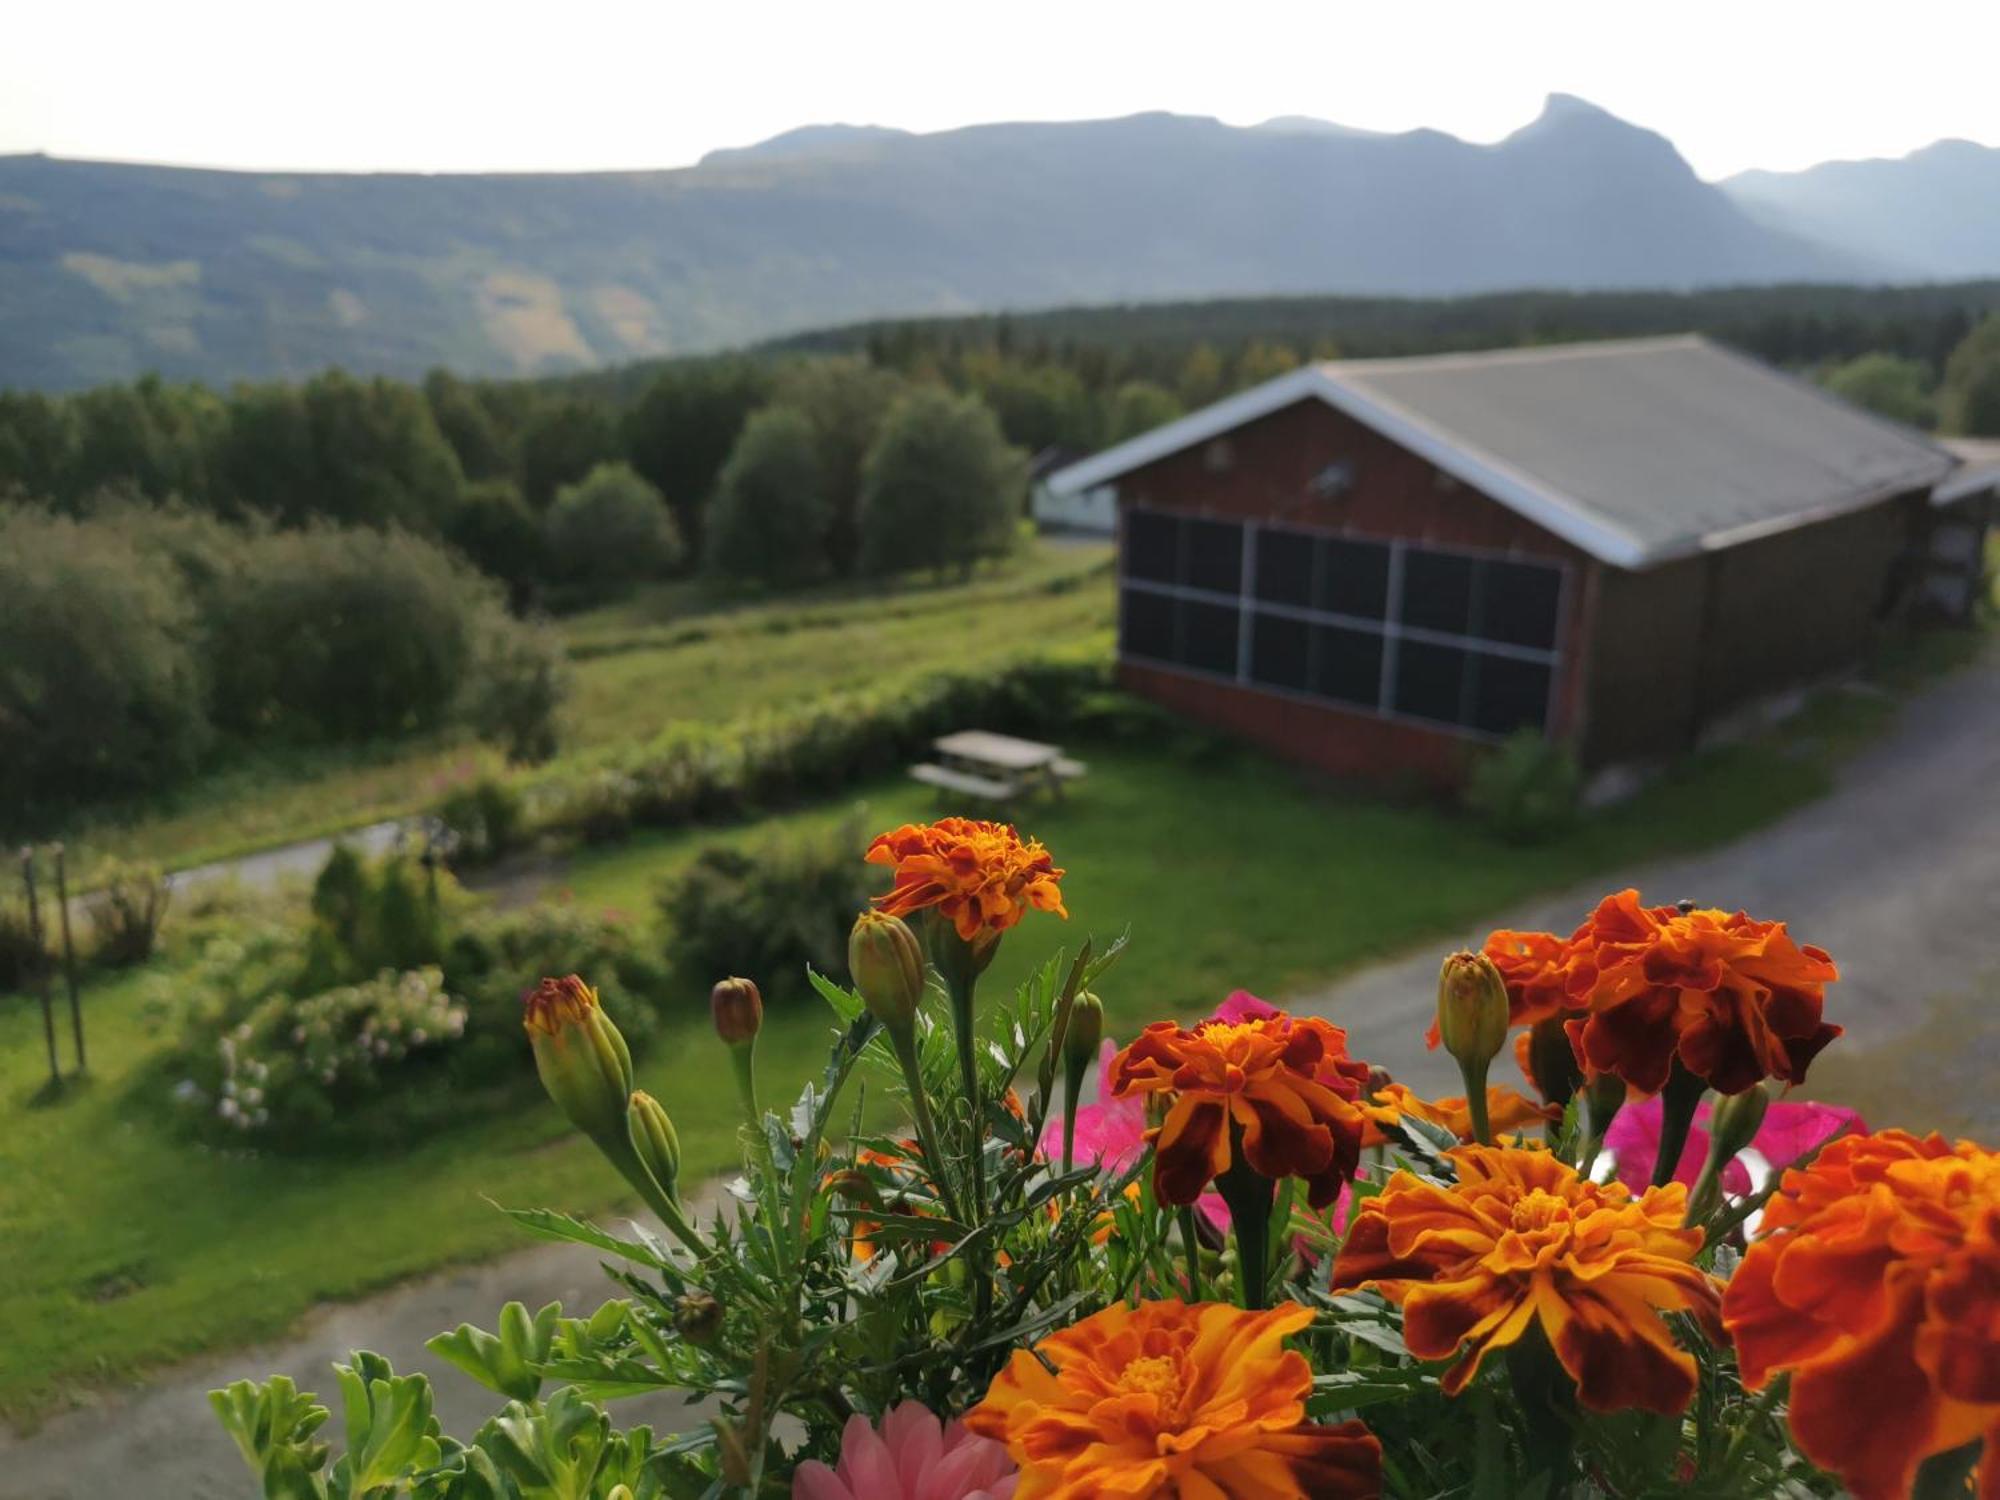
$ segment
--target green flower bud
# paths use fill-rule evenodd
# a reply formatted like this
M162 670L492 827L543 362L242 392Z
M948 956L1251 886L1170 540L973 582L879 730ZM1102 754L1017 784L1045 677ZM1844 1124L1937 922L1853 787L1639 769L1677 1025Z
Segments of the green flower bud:
M1770 1101L1768 1093L1760 1083L1741 1093L1721 1098L1713 1109L1708 1123L1711 1137L1710 1158L1718 1170L1752 1143L1765 1117Z
M1504 980L1493 962L1482 953L1459 951L1447 957L1441 967L1437 1003L1437 1025L1443 1045L1463 1067L1484 1069L1505 1045L1509 1021L1509 1006Z
M626 1109L633 1085L630 1053L622 1036L598 1002L597 992L574 974L560 979L546 978L524 997L524 1022L541 1081L549 1094L575 1126L611 1153L626 1145Z
M754 1041L761 1028L763 1009L761 994L755 983L745 978L731 977L718 982L712 989L710 1000L713 1025L721 1040L733 1047Z
M634 1091L628 1109L628 1128L631 1145L641 1163L670 1198L677 1198L677 1183L681 1162L681 1147L671 1118L655 1098L645 1091Z
M1083 992L1074 996L1064 1041L1065 1061L1069 1068L1080 1072L1089 1068L1095 1061L1103 1037L1104 1014L1101 1000L1092 993Z
M674 1321L676 1330L684 1339L698 1347L706 1347L712 1344L722 1328L725 1312L721 1303L709 1292L697 1290L685 1293L675 1303Z
M922 951L914 932L899 918L871 909L860 914L851 931L848 951L851 976L870 1013L893 1031L911 1027L924 995L924 963Z

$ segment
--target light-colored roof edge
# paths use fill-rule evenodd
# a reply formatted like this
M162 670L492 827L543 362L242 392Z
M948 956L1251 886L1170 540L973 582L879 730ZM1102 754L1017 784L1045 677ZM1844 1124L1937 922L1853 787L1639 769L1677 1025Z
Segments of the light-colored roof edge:
M1804 381L1694 333L1656 337L1432 355L1390 360L1329 361L1300 367L1048 475L1044 484L1061 497L1090 489L1306 399L1319 399L1370 427L1599 560L1632 571L1775 534L1860 509L1905 490L1937 485L1960 461L1930 436L1852 405ZM1650 348L1706 347L1791 383L1852 416L1864 418L1935 454L1937 473L1870 487L1801 511L1650 548L1596 514L1586 503L1533 479L1428 424L1378 393L1360 391L1342 375L1362 377L1372 368L1540 358Z

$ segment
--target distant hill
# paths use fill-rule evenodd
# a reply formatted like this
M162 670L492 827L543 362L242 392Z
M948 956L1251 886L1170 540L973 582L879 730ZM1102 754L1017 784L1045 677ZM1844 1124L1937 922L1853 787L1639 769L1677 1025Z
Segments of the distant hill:
M1897 159L1831 162L1793 173L1751 171L1725 180L1718 185L1751 215L1764 222L1845 246L1861 254L1905 265L1937 279L2000 274L2000 150L1963 140L1943 140Z
M1380 136L1291 119L1242 130L1207 119L1157 114L1094 122L989 125L929 135L821 125L666 173L450 176L233 173L22 157L0 158L0 386L74 387L151 370L212 381L301 374L331 364L407 375L440 363L470 374L541 373L721 347L804 328L873 317L1144 299L1327 292L1442 294L1511 287L1682 287L1748 282L1895 279L1911 270L1893 257L1828 246L1760 221L1694 174L1667 141L1574 98L1554 96L1539 119L1495 145L1473 145L1430 130Z

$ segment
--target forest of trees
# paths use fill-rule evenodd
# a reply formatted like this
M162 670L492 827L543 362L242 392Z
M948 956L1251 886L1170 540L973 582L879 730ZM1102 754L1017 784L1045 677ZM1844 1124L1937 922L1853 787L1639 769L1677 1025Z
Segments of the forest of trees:
M1522 293L1442 300L1323 298L1262 299L884 323L812 335L741 355L656 363L546 381L467 381L438 370L418 384L328 372L299 383L243 385L226 392L150 378L62 397L0 391L0 497L81 516L111 501L178 502L225 519L393 528L446 544L503 584L516 609L586 600L639 581L697 571L780 588L859 571L956 567L1006 546L1024 502L1031 455L1046 463L1114 442L1307 360L1696 329L1822 381L1842 395L1907 423L1966 433L2000 433L2000 281L1910 288L1774 287L1686 293Z

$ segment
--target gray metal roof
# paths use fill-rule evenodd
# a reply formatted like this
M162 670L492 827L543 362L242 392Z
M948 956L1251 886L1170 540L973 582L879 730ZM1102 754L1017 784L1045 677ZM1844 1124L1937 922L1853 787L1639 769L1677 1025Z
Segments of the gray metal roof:
M1323 399L1606 562L1635 569L1856 509L1901 491L1930 487L1954 467L1957 458L1921 434L1848 405L1818 389L1694 336L1384 360L1339 361L1307 366L1059 472L1049 482L1059 491L1087 488L1303 398Z

